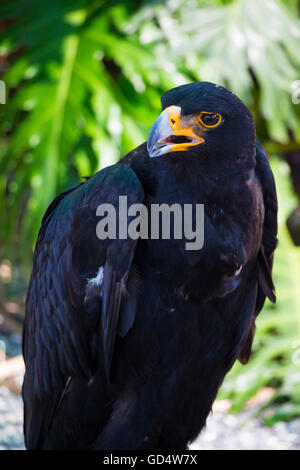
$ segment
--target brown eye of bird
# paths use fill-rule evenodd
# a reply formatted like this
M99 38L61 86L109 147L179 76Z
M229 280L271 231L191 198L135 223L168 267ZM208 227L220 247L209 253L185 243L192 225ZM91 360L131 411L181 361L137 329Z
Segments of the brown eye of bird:
M206 126L208 127L212 127L217 125L219 124L221 120L221 116L219 114L215 113L202 113L200 117L200 121Z

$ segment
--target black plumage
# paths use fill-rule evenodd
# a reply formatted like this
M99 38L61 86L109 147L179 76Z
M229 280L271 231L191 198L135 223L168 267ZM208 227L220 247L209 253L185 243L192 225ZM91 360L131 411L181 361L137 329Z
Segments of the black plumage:
M162 96L163 109L178 120L174 126L175 140L168 139L153 150L155 158L150 158L146 144L142 144L118 163L97 173L82 184L58 196L49 207L44 217L37 243L27 301L23 340L23 351L26 367L23 389L26 446L30 449L183 449L200 433L222 381L238 357L245 364L250 356L256 317L263 306L266 296L275 301L271 272L277 232L277 203L273 176L264 150L256 140L253 118L243 103L226 89L210 83L202 82L175 88ZM120 194L128 196L128 204L143 203L149 208L156 203L204 204L204 244L201 250L185 250L185 239L133 239L98 240L96 208L102 203L118 204ZM185 135L199 136L199 145L166 149L165 145L186 145L192 138L184 136L180 142L180 123ZM148 139L149 154L160 127L156 123ZM198 125L203 112L211 114Z

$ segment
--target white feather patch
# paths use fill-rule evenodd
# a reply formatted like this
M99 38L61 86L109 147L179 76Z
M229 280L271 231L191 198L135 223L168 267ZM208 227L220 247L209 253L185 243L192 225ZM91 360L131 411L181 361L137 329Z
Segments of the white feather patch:
M101 286L103 282L104 276L104 270L102 265L100 268L99 266L98 272L95 278L88 279L88 283L91 285L97 286Z
M240 273L242 269L243 265L242 265L234 272L234 276L238 276Z

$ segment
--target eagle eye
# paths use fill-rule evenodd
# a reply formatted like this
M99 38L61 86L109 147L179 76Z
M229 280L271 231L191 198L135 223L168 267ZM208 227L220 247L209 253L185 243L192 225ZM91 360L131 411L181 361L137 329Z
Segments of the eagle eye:
M222 118L220 114L219 113L205 112L201 112L199 116L199 120L200 124L204 125L205 127L210 128L217 127L221 122Z

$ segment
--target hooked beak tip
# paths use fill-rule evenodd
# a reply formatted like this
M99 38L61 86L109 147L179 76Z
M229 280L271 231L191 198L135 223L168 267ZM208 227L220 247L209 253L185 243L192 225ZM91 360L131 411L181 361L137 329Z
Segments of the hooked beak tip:
M154 122L150 130L149 135L147 141L147 148L150 158L155 157L161 155L167 151L162 151L168 146L164 143L159 143L163 138L172 133L172 129L169 122L168 113L163 112Z
M154 122L150 130L147 142L147 147L148 153L151 158L163 155L172 151L181 151L186 150L193 146L200 144L204 142L203 138L195 134L193 130L189 128L183 128L181 129L177 127L175 131L171 126L168 111L164 110Z

